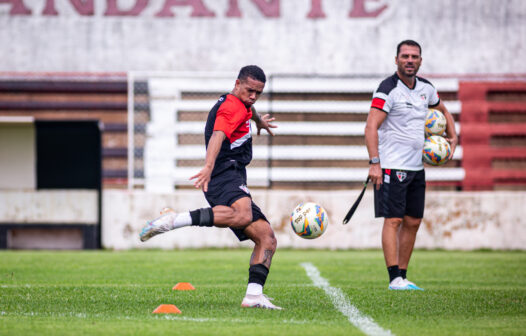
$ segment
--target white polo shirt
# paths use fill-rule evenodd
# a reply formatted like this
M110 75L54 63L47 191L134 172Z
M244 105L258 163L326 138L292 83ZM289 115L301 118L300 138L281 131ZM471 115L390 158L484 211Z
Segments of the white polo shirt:
M422 154L425 137L425 119L429 107L437 106L440 102L437 91L431 83L424 78L416 77L414 88L407 87L396 73L383 81L373 95L372 106L388 114L378 130L379 140L379 152L381 167L388 169L395 169L417 171L423 169Z

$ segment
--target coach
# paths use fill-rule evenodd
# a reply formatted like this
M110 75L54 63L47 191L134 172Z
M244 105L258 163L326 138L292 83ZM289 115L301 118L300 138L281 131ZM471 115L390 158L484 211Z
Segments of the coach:
M442 111L447 120L447 140L451 146L451 157L455 150L458 140L455 130L453 118L439 98L437 91L429 81L416 75L422 62L420 45L411 39L398 43L395 61L397 73L383 80L374 94L365 129L365 140L370 159L369 177L375 186L374 196L376 217L384 217L382 236L382 246L390 281L388 288L392 290L422 290L406 278L408 266L418 231L424 212L426 182L422 158L422 152L425 138L424 129L426 115L429 107Z

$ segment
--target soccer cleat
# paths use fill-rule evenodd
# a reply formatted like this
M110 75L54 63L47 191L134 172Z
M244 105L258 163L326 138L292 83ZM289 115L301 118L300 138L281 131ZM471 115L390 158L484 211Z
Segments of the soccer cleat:
M172 228L173 222L177 214L170 209L170 211L164 211L167 209L164 209L161 216L151 221L148 221L146 225L142 230L139 236L141 241L144 242L157 235L166 232L170 231Z
M424 289L419 287L412 282L406 279L404 279L405 282L409 288L409 290L419 290L423 291Z
M400 277L397 277L390 282L388 289L391 290L407 290L409 289L407 284L403 278L399 276Z
M162 215L170 213L174 213L176 212L172 209L168 207L166 207L162 209L160 213Z
M277 306L270 302L272 299L263 294L257 295L253 295L247 294L244 298L241 304L242 307L253 308L260 308L269 309L282 310L282 308Z
M398 278L393 279L389 285L389 290L424 290L417 286L413 283L401 277L396 277Z

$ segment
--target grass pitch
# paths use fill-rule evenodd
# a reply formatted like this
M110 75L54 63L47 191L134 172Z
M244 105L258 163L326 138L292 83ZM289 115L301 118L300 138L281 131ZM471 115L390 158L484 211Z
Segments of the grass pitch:
M0 252L0 335L251 335L363 335L334 305L322 290L315 287L300 263L311 262L331 285L341 289L355 307L371 318L382 328L396 335L526 335L526 252L469 252L415 251L408 275L411 280L425 288L424 292L396 292L387 290L387 276L381 250L362 251L277 250L265 290L277 305L284 307L283 311L240 308L246 287L250 249L235 250L136 251L118 252L105 251L85 252L12 251ZM150 313L160 304L175 304L183 313L176 315L159 315ZM190 282L196 287L196 291L171 291L177 282Z

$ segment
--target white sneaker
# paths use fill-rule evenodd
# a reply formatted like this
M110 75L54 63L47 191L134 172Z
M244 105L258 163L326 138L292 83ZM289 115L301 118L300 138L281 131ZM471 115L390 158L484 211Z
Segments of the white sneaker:
M408 290L407 285L405 281L401 276L397 277L390 282L388 289L391 290Z
M282 308L277 306L270 302L272 299L263 294L257 295L253 295L247 294L244 298L241 304L242 307L259 308L282 310Z
M388 288L391 290L423 290L423 289L415 285L415 284L408 280L401 277L397 277L390 283Z
M177 215L173 210L167 211L165 209L161 212L161 216L151 221L147 222L146 226L144 226L139 236L141 241L144 242L157 235L166 232L170 231L172 228L173 222Z
M407 279L404 279L404 280L406 284L409 288L409 290L421 290L423 291L424 289L419 287L412 282Z
M174 213L176 212L172 209L168 207L163 208L160 212L161 216L162 215L170 213Z

